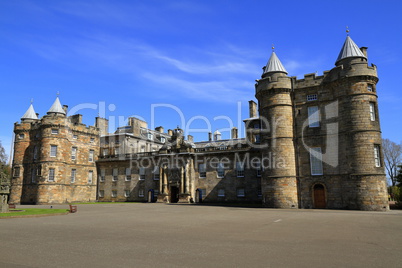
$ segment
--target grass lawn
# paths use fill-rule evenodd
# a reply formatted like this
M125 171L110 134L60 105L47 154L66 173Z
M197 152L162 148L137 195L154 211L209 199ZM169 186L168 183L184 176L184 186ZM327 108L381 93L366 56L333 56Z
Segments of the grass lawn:
M65 213L69 211L68 209L51 209L31 208L25 208L23 209L10 209L8 213L0 213L0 218L3 217L23 216L32 215L44 215L61 213Z
M142 203L140 202L83 202L81 203L72 203L72 205L80 205L95 204L122 204L137 203Z

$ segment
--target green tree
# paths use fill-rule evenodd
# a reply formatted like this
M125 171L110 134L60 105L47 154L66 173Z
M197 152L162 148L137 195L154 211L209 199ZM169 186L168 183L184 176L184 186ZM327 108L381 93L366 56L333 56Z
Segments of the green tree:
M388 174L388 176L391 181L391 186L395 186L397 182L396 178L397 174L398 165L401 165L402 161L402 145L396 144L395 142L391 141L388 139L384 139L383 138L382 143L384 158L385 167Z
M1 140L0 143L0 173L6 175L8 177L10 173L10 170L8 166L7 165L7 160L8 158L4 148L2 145Z

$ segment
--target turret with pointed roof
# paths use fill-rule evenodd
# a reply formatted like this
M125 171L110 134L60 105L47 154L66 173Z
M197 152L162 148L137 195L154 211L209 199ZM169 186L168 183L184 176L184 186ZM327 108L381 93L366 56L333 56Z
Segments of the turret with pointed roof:
M33 107L32 103L31 103L28 109L25 113L21 118L21 120L37 120L38 118Z
M363 53L350 37L349 35L348 35L339 54L335 64L336 66L342 60L348 58L362 58L367 60L366 56Z
M47 114L53 114L51 113L57 114L61 114L66 115L66 113L63 108L58 97L56 97L56 99L50 109L48 110Z
M268 61L267 65L264 68L264 72L263 74L271 73L275 73L280 72L287 74L287 72L286 70L279 59L274 51L273 51L269 60Z

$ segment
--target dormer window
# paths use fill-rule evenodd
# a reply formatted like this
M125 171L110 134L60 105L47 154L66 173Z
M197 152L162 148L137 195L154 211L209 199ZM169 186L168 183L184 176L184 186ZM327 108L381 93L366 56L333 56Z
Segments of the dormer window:
M165 137L161 137L160 140L162 143L165 143L166 141Z
M152 133L148 133L147 136L147 137L149 140L153 140L153 134Z

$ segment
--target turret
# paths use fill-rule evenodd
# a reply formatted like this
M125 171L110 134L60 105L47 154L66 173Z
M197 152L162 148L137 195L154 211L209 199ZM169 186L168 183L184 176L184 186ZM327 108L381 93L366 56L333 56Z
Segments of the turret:
M388 208L386 185L386 181L381 146L382 139L379 118L377 97L378 98L376 85L378 81L377 73L377 69L375 65L369 66L367 62L367 48L359 49L358 47L348 35L335 63L336 67L330 71L330 79L336 82L332 84L334 92L338 98L340 115L339 124L340 152L347 152L346 157L340 160L340 169L344 171L348 170L350 176L345 179L344 188L345 196L342 198L348 202L345 206L352 209L373 210L384 210Z
M261 79L257 81L256 88L256 97L259 102L259 113L262 127L261 132L262 160L262 165L264 170L261 183L264 205L268 207L281 208L298 208L297 187L293 130L293 115L292 100L291 96L292 88L291 78L287 76L287 72L274 51L272 54L267 64L263 69L263 73Z

